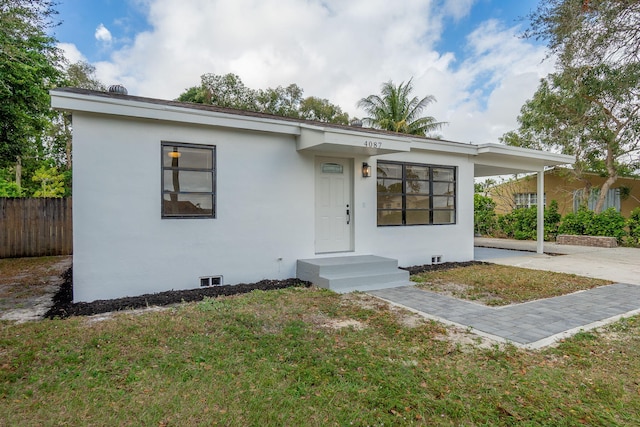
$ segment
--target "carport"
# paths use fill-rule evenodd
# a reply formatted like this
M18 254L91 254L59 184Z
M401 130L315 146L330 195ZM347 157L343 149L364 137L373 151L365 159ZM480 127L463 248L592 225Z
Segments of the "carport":
M537 201L544 201L544 169L560 165L572 164L576 161L574 156L553 153L497 144L479 144L474 161L474 177L479 178L526 173L535 173L537 177ZM537 253L544 254L544 203L537 203Z

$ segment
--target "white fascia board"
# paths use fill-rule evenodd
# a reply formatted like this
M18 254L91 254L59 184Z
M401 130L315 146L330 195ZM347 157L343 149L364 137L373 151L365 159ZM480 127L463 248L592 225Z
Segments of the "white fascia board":
M497 173L493 173L490 175L496 175L504 173L523 173L536 172L544 169L547 165L543 160L531 158L498 156L480 156L472 159L476 165L497 170L503 170L503 172Z
M490 155L505 156L514 159L518 159L524 162L531 160L535 163L541 163L545 166L553 166L567 164L572 164L576 161L574 156L548 152L543 151L492 143L478 145L477 154L481 157L484 155Z
M412 138L412 144L411 146L412 150L417 150L437 152L467 155L473 155L477 154L477 146L471 144L467 144L445 140L433 139L426 139L428 140Z
M97 114L112 115L193 124L258 131L292 135L300 135L300 127L298 123L292 123L271 119L195 109L171 105L150 103L141 101L103 97L97 97L89 95L66 92L60 92L53 90L51 94L51 104L54 109L75 112L85 112Z

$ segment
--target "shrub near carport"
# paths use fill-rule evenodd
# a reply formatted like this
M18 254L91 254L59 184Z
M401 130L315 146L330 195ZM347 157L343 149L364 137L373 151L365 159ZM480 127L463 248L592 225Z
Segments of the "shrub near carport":
M640 207L634 209L631 213L629 218L627 221L627 225L629 234L627 240L627 244L634 246L640 246Z
M566 234L600 236L615 237L618 243L622 243L624 238L628 233L625 229L626 223L625 218L618 212L614 208L610 208L598 214L583 207L579 209L577 213L569 213L562 218L559 228L559 234Z
M520 240L535 240L537 237L537 208L533 205L532 207L515 209L511 212L504 215L499 216L497 220L497 231L509 238L514 238ZM554 199L544 211L544 226L545 230L544 237L545 240L554 240L558 232L558 225L560 221L560 215L558 212L558 204Z

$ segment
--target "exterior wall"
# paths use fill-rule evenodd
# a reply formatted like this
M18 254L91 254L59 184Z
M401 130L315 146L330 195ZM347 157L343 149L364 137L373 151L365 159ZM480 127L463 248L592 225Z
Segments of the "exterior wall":
M266 278L277 279L295 277L295 263L302 253L313 253L314 207L313 190L313 158L296 153L293 137L184 126L74 114L74 301L87 301L150 293L167 290L197 288L201 276L224 275L224 284L251 282ZM161 219L161 140L217 145L217 219Z
M560 214L564 215L573 212L573 191L584 188L584 183L573 178L564 176L555 171L545 173L545 190L547 205L553 200L557 201ZM496 203L496 212L500 214L508 213L513 209L514 197L515 193L536 193L536 175L522 177L517 181L504 183L491 191L490 195ZM631 188L630 197L621 201L621 214L627 218L631 211L640 205L640 179L618 178L612 188L623 186ZM600 187L606 178L595 175L590 175L589 179L594 187Z
M297 259L315 257L315 174L314 165L315 155L330 157L332 153L311 153L297 151L294 136L82 113L74 113L74 301L89 301L179 289L198 288L201 276L224 275L224 285L294 277ZM467 155L436 154L416 149L408 153L380 156L381 159L451 166L457 166L457 223L452 225L376 227L376 157L333 152L334 157L350 157L353 162L353 221L354 254L374 254L398 259L400 266L430 264L432 255L442 256L442 262L473 260L473 162ZM161 219L161 145L163 141L216 145L217 219ZM361 177L361 162L369 162L374 172L370 178Z

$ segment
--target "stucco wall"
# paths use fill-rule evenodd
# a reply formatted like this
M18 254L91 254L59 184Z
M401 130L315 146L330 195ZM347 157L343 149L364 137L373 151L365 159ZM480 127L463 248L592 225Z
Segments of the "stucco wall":
M74 113L74 301L88 301L178 289L197 288L201 276L223 275L225 284L294 277L297 259L315 257L314 242L314 153L297 152L295 136L246 131L81 113ZM401 266L430 263L433 255L442 256L442 261L465 261L473 259L473 166L468 157L413 151L409 153L381 156L386 159L453 166L458 166L457 225L399 227L376 227L376 178L362 178L360 168L363 161L369 161L375 172L375 158L353 155L354 246L356 254L375 254L398 259ZM161 144L162 140L178 142L215 145L217 149L217 219L161 219Z
M291 137L208 129L129 120L100 119L77 114L74 118L74 298L78 301L133 295L164 290L198 287L200 276L223 275L225 283L237 283L269 278L293 278L295 261L301 252L313 252L313 192L308 190L313 187L313 158L299 154ZM161 140L217 145L217 219L160 219L161 185L160 158Z

